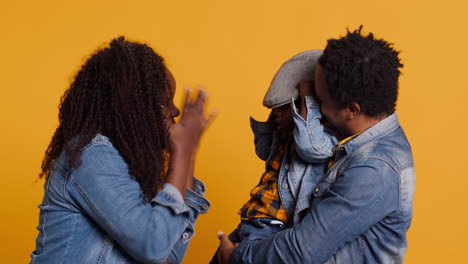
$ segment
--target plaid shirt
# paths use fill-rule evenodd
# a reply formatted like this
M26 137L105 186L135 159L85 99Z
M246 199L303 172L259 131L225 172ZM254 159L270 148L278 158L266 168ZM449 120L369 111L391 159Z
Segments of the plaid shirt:
M241 208L239 213L242 220L248 220L252 218L262 218L260 217L272 218L287 223L288 219L283 206L282 206L278 192L278 176L285 150L285 145L283 144L278 148L278 152L273 160L267 161L266 170L263 174L259 184L250 192L251 199Z
M342 140L334 147L333 152L333 156L328 163L328 169L329 169L334 165L336 156L337 149L341 147L349 141L360 134L361 133L357 133L357 134L350 136Z

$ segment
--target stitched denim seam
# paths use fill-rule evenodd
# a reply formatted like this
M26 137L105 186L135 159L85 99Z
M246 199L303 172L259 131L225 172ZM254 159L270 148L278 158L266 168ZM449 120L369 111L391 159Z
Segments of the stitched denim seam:
M187 208L181 205L180 206L170 202L175 202L175 200L174 200L167 202L163 200L159 199L154 199L150 202L154 203L170 208L176 215L184 213L185 213L189 210ZM164 194L167 196L170 196L166 194ZM161 194L162 196L162 191Z
M189 207L195 210L199 213L201 213L205 211L203 208L203 205L199 203L192 200L187 200L186 202L188 207Z
M323 258L324 255L339 241L343 239L344 235L348 233L365 220L373 212L375 208L383 202L388 195L389 193L389 189L388 189L381 198L374 202L372 206L367 209L360 217L338 235L336 237L332 242L328 243L328 246L324 247L325 248L321 250L321 252L317 257L317 259Z
M96 263L97 264L101 263L102 259L103 260L105 252L106 252L107 248L110 244L111 240L110 242L109 236L108 238L107 235L104 241L100 251L98 255L98 257Z
M398 211L401 211L402 207L402 199L401 190L402 186L401 179L401 174L402 174L404 170L412 168L414 174L414 167L412 167L408 166L401 170L397 176L398 182L399 202Z
M280 182L282 186L282 183L283 185L285 181L287 182L284 175L284 170L282 170L280 169L278 177L278 195L280 199L280 204L283 205L283 209L284 209L289 220L292 217L294 212L291 212L291 208L284 202L286 198L282 188L280 188ZM289 149L289 148L290 147L286 148ZM283 167L282 165L281 168Z
M100 211L96 206L89 198L79 185L78 181L77 183L71 176L70 180L73 185L76 189L83 197L94 210L95 211L97 216L102 220L105 220L105 218ZM111 225L105 221L103 221L103 225L104 224L114 233L119 237L121 237L121 233L117 230Z
M315 152L326 153L326 154L322 156L326 156L331 157L332 155L331 151L328 149L323 147L316 143L316 142L315 138L308 137L310 143L312 148L313 148Z
M67 206L71 211L75 212L79 212L73 205L73 204L70 200L67 194L67 186L69 182L70 174L68 171L66 176L65 174L64 180L62 186L62 196L64 200L68 201Z
M178 240L181 240L180 236L183 235L185 228L186 230L189 222L191 222L187 219L184 221L184 225L183 226L182 224L177 233L178 234L177 238L173 240L169 247L166 249L169 251L164 252L163 256L168 256L169 256L171 251L174 247ZM165 257L164 257L163 258L159 260L163 261L167 258ZM186 239L189 241L190 241L190 239ZM182 242L184 242L183 239Z
M162 197L163 197L168 200L167 206L173 208L173 209L176 213L179 212L183 211L186 208L183 208L183 206L179 204L177 199L170 194L171 193L165 192L164 189L161 193ZM158 201L163 203L165 202L163 201Z
M73 199L69 197L71 196L67 190L67 185L68 187L70 177L66 177L64 186L63 197L68 203L67 205L70 210L76 213L78 213L81 211L73 205Z
M401 171L399 167L395 164L393 164L384 159L379 155L369 155L366 157L371 158L382 161L386 164L395 172L395 177L392 179L397 183L398 189L397 187L398 195L398 211L400 211L401 205L401 190L400 192L401 181L399 176L401 173Z
M44 233L42 241L43 247L43 251L46 252L46 247L45 243L47 235L46 232L46 227L47 215L48 211L46 209L44 213L43 228L43 233ZM50 182L48 179L46 187L48 192ZM50 205L50 200L48 197L46 207L49 207Z
M66 257L68 254L69 249L71 244L71 240L72 242L73 240L78 219L78 214L74 214L73 219L72 229L70 233L70 237L69 237L65 247L65 251L63 256Z
M86 149L95 145L105 145L110 147L113 148L113 147L112 143L108 140L103 138L104 136L105 135L98 134L92 139L91 139L90 143L89 143L83 147L81 151L83 151Z
M359 254L356 255L356 263L359 263L364 254L364 239L361 238L363 237L359 237L358 240L358 246Z
M185 222L185 228L183 228L184 230L182 233L183 235L186 231L185 230L187 230L190 226L191 228L191 236L184 241L184 239L181 239L182 243L185 244L189 243L190 242L192 237L195 235L195 231L194 226L188 218ZM182 229L181 230L182 232ZM176 242L177 244L177 241Z

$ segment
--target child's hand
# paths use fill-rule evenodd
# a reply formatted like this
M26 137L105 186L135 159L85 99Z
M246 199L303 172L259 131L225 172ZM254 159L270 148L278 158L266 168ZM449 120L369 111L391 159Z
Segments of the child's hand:
M300 106L300 113L301 117L305 120L307 120L307 115L306 102L305 97L308 96L314 96L315 94L315 84L314 80L302 79L298 84L299 94L301 99L299 100L301 101Z
M313 96L315 93L315 84L314 80L302 79L298 84L299 94L302 98L306 96Z

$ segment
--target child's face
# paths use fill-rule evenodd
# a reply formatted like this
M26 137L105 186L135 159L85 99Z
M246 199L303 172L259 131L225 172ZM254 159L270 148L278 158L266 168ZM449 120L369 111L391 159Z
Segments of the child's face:
M292 110L290 105L288 104L272 109L272 111L274 116L274 120L280 130L282 130L286 132L288 131L292 131L292 130L294 126L292 114Z

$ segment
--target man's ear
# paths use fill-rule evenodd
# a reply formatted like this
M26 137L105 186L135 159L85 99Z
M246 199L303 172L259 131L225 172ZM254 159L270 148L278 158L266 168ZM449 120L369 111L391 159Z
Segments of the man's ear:
M354 102L348 105L348 117L349 119L353 119L358 116L360 115L360 106L359 104Z

